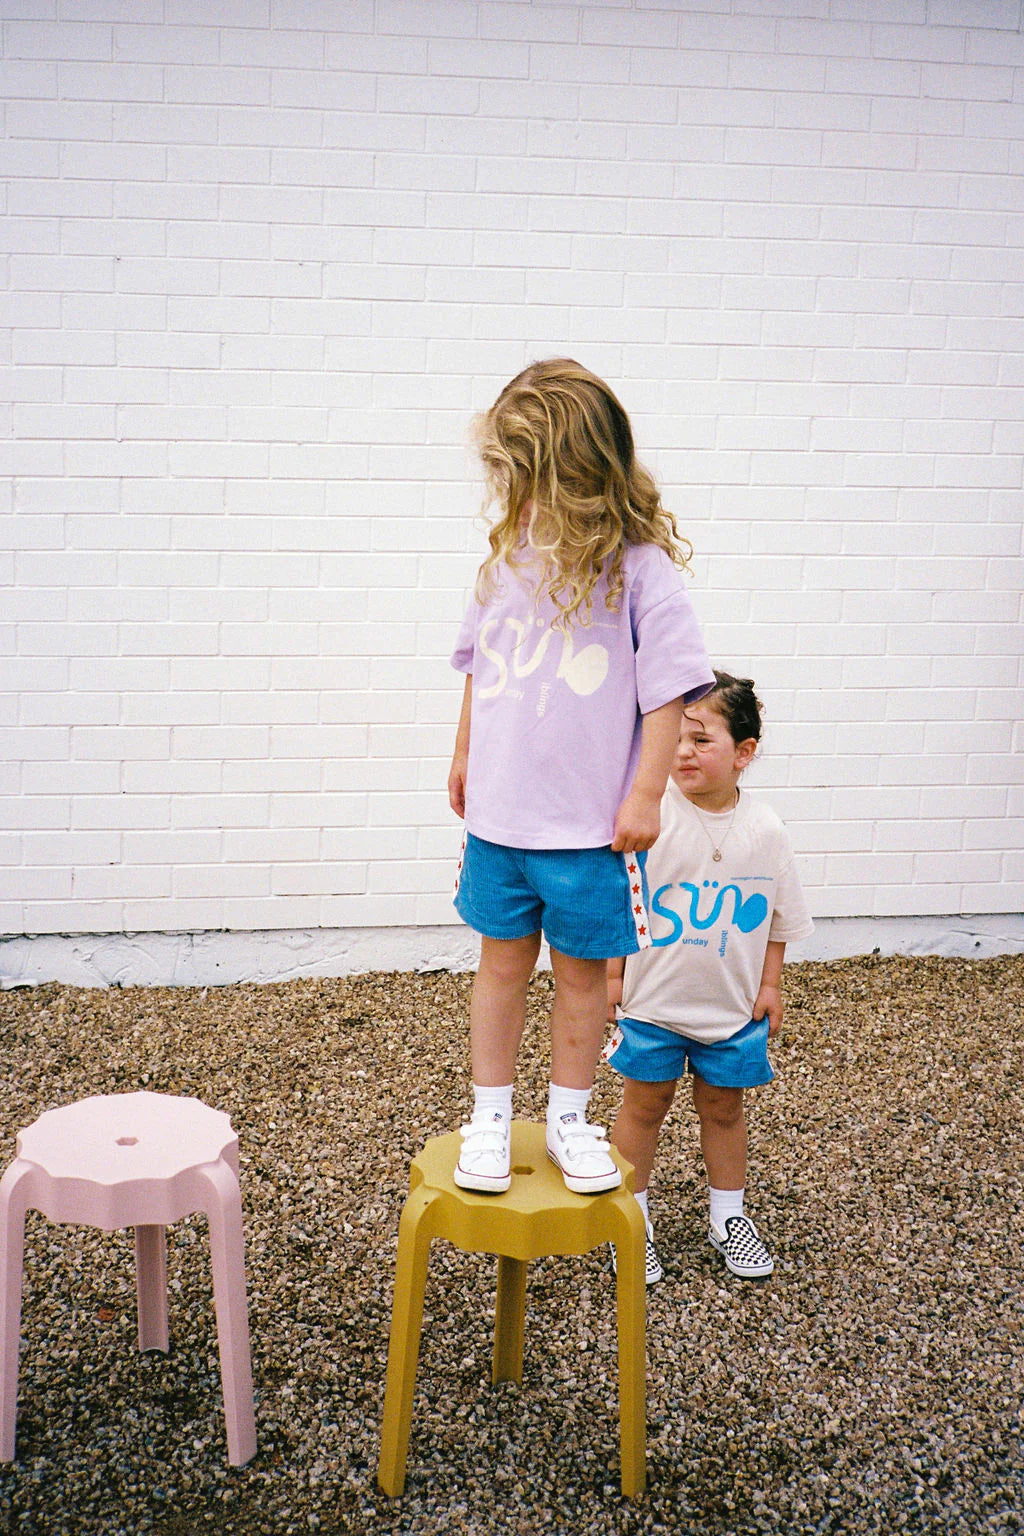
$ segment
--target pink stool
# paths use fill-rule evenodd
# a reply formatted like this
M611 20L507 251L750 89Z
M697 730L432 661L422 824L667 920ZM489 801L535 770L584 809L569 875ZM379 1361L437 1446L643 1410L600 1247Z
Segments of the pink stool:
M45 1113L17 1136L17 1156L0 1179L0 1461L14 1460L25 1213L37 1208L51 1221L95 1226L109 1231L133 1225L136 1242L139 1349L166 1351L169 1347L165 1226L190 1214L203 1211L208 1218L229 1464L244 1465L256 1452L256 1436L247 1311L237 1138L227 1115L191 1098L142 1092L93 1097Z

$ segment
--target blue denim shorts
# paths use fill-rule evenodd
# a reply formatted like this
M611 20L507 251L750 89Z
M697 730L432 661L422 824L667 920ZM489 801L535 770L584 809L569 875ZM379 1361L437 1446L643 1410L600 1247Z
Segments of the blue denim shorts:
M609 846L580 850L537 850L512 848L482 840L467 832L456 881L453 903L463 920L476 931L493 939L518 939L542 931L550 946L566 956L584 959L602 959L631 954L651 945L645 866L647 855L614 853Z
M732 1036L717 1042L698 1042L676 1032L654 1024L629 1018L621 1018L602 1053L603 1058L624 1078L642 1082L661 1082L680 1079L688 1071L712 1086L727 1088L746 1088L767 1084L774 1076L767 1054L769 1021L767 1017L749 1023Z

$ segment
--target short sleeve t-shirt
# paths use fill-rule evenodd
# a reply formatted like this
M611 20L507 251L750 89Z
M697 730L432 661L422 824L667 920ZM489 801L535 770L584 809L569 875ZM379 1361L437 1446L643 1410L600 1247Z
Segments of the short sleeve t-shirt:
M750 1022L769 940L789 943L806 937L814 930L797 876L788 832L774 811L761 801L742 792L733 817L699 812L670 779L662 805L662 833L647 857L652 947L626 959L621 1010L624 1016L652 1023L707 1044L730 1037ZM720 862L712 858L715 845L722 851Z
M606 608L604 580L596 586L589 623L575 622L567 633L552 627L558 611L546 592L537 597L535 567L499 568L494 592L484 604L471 599L452 658L453 667L473 677L469 761L466 790L466 826L475 836L511 847L541 849L601 847L611 842L616 813L631 784L640 754L642 716L679 697L693 703L715 685L693 608L670 556L653 544L628 547L622 566L624 585L617 611Z

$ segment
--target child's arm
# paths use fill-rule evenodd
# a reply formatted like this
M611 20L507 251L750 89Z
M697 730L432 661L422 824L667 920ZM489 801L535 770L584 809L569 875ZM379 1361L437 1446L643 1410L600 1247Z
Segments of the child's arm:
M769 1038L775 1037L781 1028L783 1009L780 986L786 946L784 942L768 941L759 990L752 1013L753 1019L759 1020L767 1016L769 1021Z
M606 963L608 1010L607 1016L609 1022L614 1022L616 1018L616 1008L622 1001L624 969L625 961L623 957L609 959Z
M617 852L645 851L652 847L660 832L660 805L678 745L683 706L681 697L643 715L640 759L631 789L617 811L611 848Z
M465 793L469 748L472 693L472 675L467 675L452 762L448 778L449 803L459 817L465 817Z

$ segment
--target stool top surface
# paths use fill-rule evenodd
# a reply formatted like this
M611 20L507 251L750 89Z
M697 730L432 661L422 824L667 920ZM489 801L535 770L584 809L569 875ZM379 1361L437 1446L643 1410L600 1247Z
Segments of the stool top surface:
M196 1098L140 1092L90 1097L46 1112L17 1136L18 1157L39 1167L53 1180L66 1179L105 1185L167 1181L191 1168L218 1161L237 1141L228 1114L208 1107Z
M511 1130L511 1184L507 1193L491 1194L466 1191L454 1183L453 1174L462 1141L458 1132L428 1140L410 1164L410 1191L424 1187L436 1192L440 1203L437 1216L438 1232L468 1251L492 1251L524 1259L554 1252L585 1252L601 1240L609 1240L621 1224L623 1211L635 1216L642 1232L642 1215L632 1195L633 1168L613 1147L609 1150L624 1173L621 1187L605 1193L583 1195L568 1191L561 1173L547 1155L545 1125L514 1120Z

